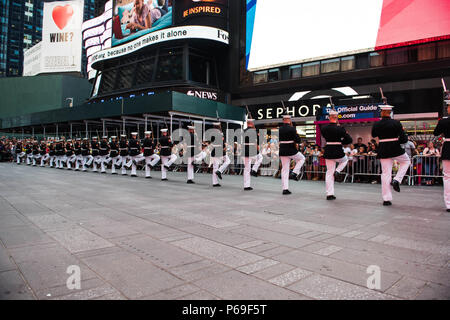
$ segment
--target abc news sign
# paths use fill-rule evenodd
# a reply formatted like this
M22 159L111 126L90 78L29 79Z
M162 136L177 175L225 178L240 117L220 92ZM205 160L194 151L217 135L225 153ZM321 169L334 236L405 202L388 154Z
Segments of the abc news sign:
M175 2L175 21L176 25L201 25L219 28L224 30L228 30L228 0L179 0Z
M177 88L173 90L175 91L186 94L186 95L198 98L204 99L221 102L225 102L225 95L221 92L220 92L213 90L198 88Z

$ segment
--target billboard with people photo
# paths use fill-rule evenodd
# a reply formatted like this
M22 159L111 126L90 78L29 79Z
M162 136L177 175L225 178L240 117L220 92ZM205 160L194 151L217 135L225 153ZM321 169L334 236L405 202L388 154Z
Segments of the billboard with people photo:
M112 46L116 46L140 37L149 33L169 27L173 25L172 12L172 0L114 0L113 9L113 22L112 29L113 33L112 40Z

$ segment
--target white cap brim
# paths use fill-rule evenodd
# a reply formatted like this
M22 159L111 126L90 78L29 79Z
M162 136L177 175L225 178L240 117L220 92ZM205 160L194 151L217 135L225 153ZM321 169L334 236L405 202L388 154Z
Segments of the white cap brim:
M161 129L161 132L167 132L169 130L167 129Z
M391 105L381 105L380 108L382 110L392 110L394 107Z
M146 135L150 135L151 133L151 131L145 131L144 134Z

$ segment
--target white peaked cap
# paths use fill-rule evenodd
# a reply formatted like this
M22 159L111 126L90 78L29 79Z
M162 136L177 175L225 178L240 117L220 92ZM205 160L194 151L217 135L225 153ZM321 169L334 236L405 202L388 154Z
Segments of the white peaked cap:
M392 110L394 107L391 105L381 105L380 108L382 110Z
M166 128L162 129L161 128L161 132L167 132L169 130Z
M219 126L222 124L219 122L213 122L213 125L215 126Z
M250 118L246 120L248 121L246 122L254 122L254 119Z
M329 115L338 115L339 113L335 110L330 110L329 113Z
M290 119L291 117L291 115L283 115L283 119Z
M146 135L150 135L151 133L151 131L145 131L144 134Z
M192 126L190 125L186 127L189 129L195 129L195 126Z
M121 137L126 137L126 135L122 134Z
M103 136L102 139L107 139L109 137L107 136Z
M131 135L136 135L137 137L138 133L136 132L132 132Z
M116 139L118 137L116 136L111 136L112 139Z

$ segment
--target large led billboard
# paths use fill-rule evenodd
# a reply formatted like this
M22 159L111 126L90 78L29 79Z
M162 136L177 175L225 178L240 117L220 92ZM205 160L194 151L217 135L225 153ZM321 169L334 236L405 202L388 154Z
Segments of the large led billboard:
M43 19L42 40L41 57L42 61L41 70L42 73L60 72L81 72L81 63L82 47L81 30L83 19L83 13L84 1L75 0L71 1L67 1L45 2L43 9Z
M116 46L135 39L150 33L172 26L173 22L172 13L172 0L113 0L112 41L112 46Z
M248 71L254 71L274 67L370 51L422 42L434 41L440 39L450 38L450 0L326 0L247 0L246 49Z

